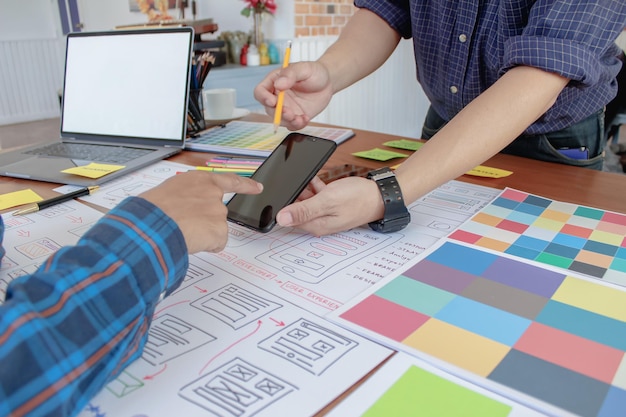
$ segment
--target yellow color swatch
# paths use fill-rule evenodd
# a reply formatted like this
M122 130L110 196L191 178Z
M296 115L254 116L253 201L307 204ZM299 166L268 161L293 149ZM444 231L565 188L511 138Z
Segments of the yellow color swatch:
M407 337L402 343L406 345L484 377L488 376L509 352L509 347L471 332L435 319L431 319Z
M592 282L572 277L566 277L551 299L560 302L615 319L626 322L626 292Z

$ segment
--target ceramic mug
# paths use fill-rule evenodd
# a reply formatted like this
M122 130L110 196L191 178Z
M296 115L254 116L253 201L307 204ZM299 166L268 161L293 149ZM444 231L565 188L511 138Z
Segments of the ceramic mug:
M203 99L205 119L210 120L219 120L231 118L234 112L236 103L236 90L233 88L217 88L213 89L209 89L203 90Z

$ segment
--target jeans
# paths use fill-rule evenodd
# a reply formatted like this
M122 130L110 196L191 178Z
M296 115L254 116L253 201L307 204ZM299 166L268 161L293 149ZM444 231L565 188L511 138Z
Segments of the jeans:
M604 151L606 143L604 132L604 110L600 110L583 120L567 128L558 131L534 135L521 135L500 152L549 162L553 162L599 170L602 170L604 161ZM443 127L447 122L443 119L430 107L427 113L422 131L422 139L429 139ZM574 159L560 153L558 149L570 148L574 149L584 147L589 150L588 159Z

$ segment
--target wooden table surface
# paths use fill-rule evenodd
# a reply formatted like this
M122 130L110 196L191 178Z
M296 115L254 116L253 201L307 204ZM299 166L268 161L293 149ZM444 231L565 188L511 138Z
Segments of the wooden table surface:
M463 175L459 180L500 189L510 187L556 200L579 204L617 212L626 213L626 175L598 171L501 154L497 154L482 165L513 171L512 175L499 179L485 178ZM401 162L398 158L384 163L352 156L352 153L378 147L384 148L383 142L402 138L397 136L368 131L353 129L356 135L342 144L333 155L323 169L349 164L372 169ZM27 188L31 188L45 199L58 194L51 190L59 185L34 181L0 177L0 194ZM195 166L204 165L210 154L198 152L185 151L174 156L170 160ZM269 117L252 113L243 120L272 122ZM409 155L410 151L399 151Z
M458 180L501 189L509 187L556 200L584 205L617 212L626 213L626 175L603 172L505 155L498 154L482 165L513 171L512 175L499 179L483 178L465 175ZM378 147L384 147L384 142L402 137L354 129L355 136L342 144L333 155L323 169L327 171L332 168L348 164L371 169L399 163L400 159L383 163L356 157L352 153ZM59 185L34 181L0 177L0 194L27 188L32 189L45 199L59 194L51 190ZM204 165L211 154L185 151L174 156L170 160L195 166ZM357 383L350 389L320 411L317 415L322 416L350 392L361 384ZM252 114L242 120L271 122L270 117Z

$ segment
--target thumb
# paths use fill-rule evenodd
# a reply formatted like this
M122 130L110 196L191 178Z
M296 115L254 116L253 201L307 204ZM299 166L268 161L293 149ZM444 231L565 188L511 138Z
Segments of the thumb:
M315 196L305 200L291 204L280 210L276 217L278 224L284 227L296 227L315 219L322 212L321 207L317 202L319 200Z

